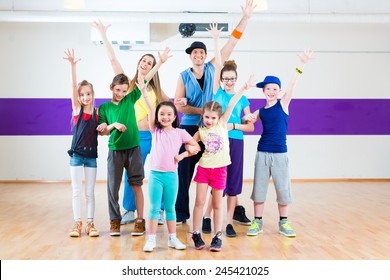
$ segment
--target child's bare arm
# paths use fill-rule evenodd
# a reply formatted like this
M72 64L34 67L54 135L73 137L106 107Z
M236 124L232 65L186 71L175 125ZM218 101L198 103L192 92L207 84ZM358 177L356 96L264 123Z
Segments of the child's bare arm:
M288 107L291 101L296 84L297 81L303 72L303 71L305 64L309 62L312 58L313 52L310 48L306 48L303 53L299 54L298 55L299 59L299 63L294 72L294 75L283 96L281 99L281 104L284 110L284 111L288 113Z

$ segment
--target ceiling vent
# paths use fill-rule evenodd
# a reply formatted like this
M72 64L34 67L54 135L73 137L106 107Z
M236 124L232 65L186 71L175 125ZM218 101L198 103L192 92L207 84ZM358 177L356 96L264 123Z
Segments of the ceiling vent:
M107 36L112 45L117 45L120 49L124 50L129 49L134 45L146 45L150 44L150 23L143 23L133 22L131 23L116 23L107 29ZM99 33L95 27L91 27L91 38L92 42L96 45L102 45L103 42Z

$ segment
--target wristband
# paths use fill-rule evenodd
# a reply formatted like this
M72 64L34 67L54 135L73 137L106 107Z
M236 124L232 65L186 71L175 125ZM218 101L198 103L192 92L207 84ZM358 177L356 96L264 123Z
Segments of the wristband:
M240 39L243 33L239 31L236 29L234 29L231 35L237 39Z
M300 69L298 68L294 69L300 74L302 74L304 72Z
M233 124L233 130L235 130L236 129L235 124L234 122Z

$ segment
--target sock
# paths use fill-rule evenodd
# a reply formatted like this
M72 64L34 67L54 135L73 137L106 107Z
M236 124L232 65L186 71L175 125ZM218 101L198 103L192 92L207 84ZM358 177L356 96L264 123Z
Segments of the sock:
M280 220L287 220L287 217L284 217L280 216Z
M263 220L262 219L262 217L255 217L255 219Z
M172 233L170 234L169 235L169 239L176 238L176 233Z

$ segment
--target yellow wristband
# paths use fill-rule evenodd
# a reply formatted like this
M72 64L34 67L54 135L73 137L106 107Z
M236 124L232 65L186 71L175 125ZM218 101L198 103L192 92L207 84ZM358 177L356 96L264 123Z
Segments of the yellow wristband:
M302 74L304 72L298 68L294 69L300 74Z

